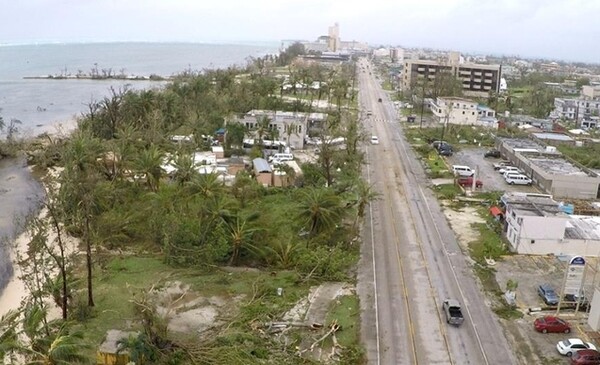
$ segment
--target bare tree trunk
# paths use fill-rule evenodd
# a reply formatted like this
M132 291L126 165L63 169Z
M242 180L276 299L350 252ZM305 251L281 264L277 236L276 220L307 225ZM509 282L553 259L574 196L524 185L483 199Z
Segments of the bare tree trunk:
M89 218L86 213L85 221L86 231L85 235L86 251L87 278L88 294L88 306L92 307L95 306L93 297L92 266L92 255L91 248L90 231L90 227Z

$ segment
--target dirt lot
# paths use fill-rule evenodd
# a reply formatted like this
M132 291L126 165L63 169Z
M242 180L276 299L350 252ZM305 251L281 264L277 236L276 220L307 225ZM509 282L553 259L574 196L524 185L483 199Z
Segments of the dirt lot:
M477 178L483 182L483 191L508 191L531 192L539 192L537 188L528 186L518 185L510 185L506 183L502 177L493 167L493 163L500 161L500 159L490 158L484 158L484 152L490 148L478 147L463 147L459 146L461 150L448 157L449 165L465 165L469 166L473 169L477 169Z

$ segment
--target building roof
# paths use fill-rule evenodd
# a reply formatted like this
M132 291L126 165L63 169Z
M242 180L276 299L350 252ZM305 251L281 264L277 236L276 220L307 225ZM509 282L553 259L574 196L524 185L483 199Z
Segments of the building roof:
M600 217L596 216L571 216L571 219L567 222L565 230L565 238L570 239L599 240L600 240Z
M272 169L268 161L262 158L255 158L253 161L253 166L255 173L271 173Z
M560 141L569 142L573 141L573 138L567 135L559 133L532 133L532 135L538 138L543 140L547 140Z
M547 157L538 157L528 156L528 160L534 165L538 166L541 170L547 173L557 175L584 176L592 176L588 172L566 160L563 158L557 157L553 158Z
M530 139L522 138L498 138L504 145L513 149L534 149L540 152L544 152L546 147L541 144Z
M509 193L504 194L501 198L501 201L518 215L533 216L567 216L560 207L558 202L554 200L551 196L543 194L536 194L514 193Z

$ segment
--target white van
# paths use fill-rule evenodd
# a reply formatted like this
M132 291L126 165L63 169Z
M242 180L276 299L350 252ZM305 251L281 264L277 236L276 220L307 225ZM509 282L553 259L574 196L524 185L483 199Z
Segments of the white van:
M518 175L508 175L505 179L506 182L511 185L517 184L518 185L530 185L532 184L532 180L528 177L524 175L520 174L516 174Z
M508 171L503 174L503 178L505 179L512 175L522 175L524 174L520 171Z
M278 162L285 161L290 161L294 160L294 158L293 154L289 153L276 153L270 156L269 157L269 162L278 161Z
M474 175L474 171L468 166L457 165L453 165L452 168L454 174L456 175L469 177Z

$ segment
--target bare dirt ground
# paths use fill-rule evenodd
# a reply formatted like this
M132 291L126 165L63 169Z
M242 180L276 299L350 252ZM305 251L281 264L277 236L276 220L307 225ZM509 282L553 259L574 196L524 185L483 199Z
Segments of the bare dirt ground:
M283 321L292 323L305 324L309 326L313 326L313 331L309 336L305 336L298 351L306 357L322 363L330 363L335 361L335 350L334 346L322 345L315 346L320 338L324 337L330 329L326 320L327 314L331 308L336 299L342 296L355 294L355 287L349 283L329 282L316 287L311 288L308 295L300 301L284 315Z
M484 219L480 217L476 209L471 207L464 207L459 211L452 210L446 204L444 207L444 212L452 228L456 235L458 241L464 251L468 251L468 243L474 241L478 238L479 232L473 228L473 224L478 223L485 223Z

